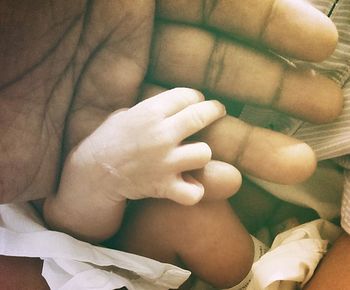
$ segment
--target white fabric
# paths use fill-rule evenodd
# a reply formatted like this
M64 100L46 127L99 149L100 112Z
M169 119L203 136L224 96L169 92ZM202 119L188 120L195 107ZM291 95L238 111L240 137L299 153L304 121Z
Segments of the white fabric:
M320 260L327 250L328 243L333 241L340 235L341 231L338 227L327 221L319 219L302 225L282 233L277 236L274 241L269 252L262 256L258 261L254 263L252 268L253 276L252 280L246 290L280 290L297 289L298 286L303 286L312 276Z
M32 207L27 204L13 204L9 205L0 205L0 255L34 257L40 257L43 261L43 275L51 289L77 290L82 289L106 290L120 288L124 286L131 290L160 290L179 287L189 276L190 272L171 265L162 263L139 256L96 246L77 240L66 234L49 230L45 228L42 222L36 215Z

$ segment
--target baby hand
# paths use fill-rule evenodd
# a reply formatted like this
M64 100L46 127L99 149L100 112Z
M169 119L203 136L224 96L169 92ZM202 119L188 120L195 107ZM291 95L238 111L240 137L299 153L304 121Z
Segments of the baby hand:
M74 150L69 159L83 170L91 173L89 182L95 182L99 191L103 191L111 200L132 199L138 199L148 197L167 198L182 204L189 205L196 203L202 198L204 191L204 186L186 172L204 167L211 160L211 150L207 144L202 142L189 143L183 142L186 138L202 129L226 114L224 106L217 101L205 101L203 95L197 91L185 88L178 88L165 92L143 101L129 109L115 112Z

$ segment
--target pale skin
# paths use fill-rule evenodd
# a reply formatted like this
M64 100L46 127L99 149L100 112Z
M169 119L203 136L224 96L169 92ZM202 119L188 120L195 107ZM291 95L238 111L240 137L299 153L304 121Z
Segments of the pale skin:
M239 30L246 38L265 45L281 53L312 61L318 61L327 57L335 47L337 35L334 25L319 12L302 1L269 1L255 1L236 4L232 1L219 1L214 14L203 22L200 1L160 1L142 0L130 2L121 1L76 2L46 2L24 5L15 1L2 2L3 24L1 55L1 112L2 120L0 129L3 157L1 161L0 190L1 202L36 199L55 192L62 147L67 152L98 127L107 116L118 109L133 106L140 97L142 85L150 82L209 90L211 95L232 99L238 96L242 102L257 102L267 104L274 98L274 92L278 87L280 103L274 105L306 119L321 122L331 121L341 110L342 104L341 92L336 84L323 77L303 69L292 69L281 75L284 66L279 60L256 51L252 51L246 46L238 50L235 59L248 55L247 61L235 66L225 66L225 74L217 74L214 62L208 63L215 39L224 40L207 31L208 26L226 32L225 44L228 51L240 45L229 36L235 36ZM309 147L295 140L266 131L259 138L258 145L277 144L272 152L265 152L244 164L241 169L278 182L291 183L307 178L315 168L315 160ZM257 159L291 162L299 175L289 174L277 174L275 170L257 167ZM239 95L229 85L232 81L226 77L235 74L246 78L245 90ZM207 87L203 80L216 75L220 80L216 86ZM300 149L300 158L288 157L289 148L293 149L296 143ZM213 145L211 149L214 155L230 155ZM264 86L264 100L260 101L256 88ZM245 14L258 21L254 25L245 21ZM226 128L236 127L236 121L230 118ZM154 20L155 12L157 17L168 21L164 24ZM179 38L185 34L192 36L184 42ZM281 164L280 173L285 172L289 166ZM323 98L323 102L315 101L312 96ZM272 68L273 76L264 73ZM210 5L205 9L211 8L215 1L208 1ZM171 20L186 23L180 26ZM258 3L262 6L261 10L254 8ZM279 88L280 82L275 80L283 79L283 85ZM244 148L248 156L253 152ZM156 33L152 42L152 30ZM232 17L227 16L228 11L232 12ZM302 101L304 106L295 106ZM297 25L292 21L299 18ZM188 55L188 49L195 52ZM291 17L283 17L288 12ZM217 134L225 137L222 131Z
M253 256L251 238L234 214L228 203L221 200L201 203L195 206L204 195L204 186L188 172L205 167L211 160L211 149L205 142L184 142L185 139L227 114L224 106L216 101L204 101L204 95L191 89L180 88L164 92L141 102L128 110L117 111L110 116L90 135L74 148L66 159L61 178L59 189L55 197L46 199L44 210L45 219L52 227L89 241L98 242L105 240L117 232L122 221L127 199L132 200L146 198L169 199L178 203L159 201L145 202L140 214L134 214L140 217L120 233L121 240L114 247L143 255L165 262L183 265L204 280L217 287L231 287L240 282L249 271ZM239 171L226 163L226 176L230 176L232 193L238 190ZM212 267L204 266L201 258L205 256L208 262L213 260ZM206 231L197 231L205 225ZM227 232L223 238L222 232ZM216 251L210 250L214 247Z
M200 92L190 89L179 88L165 92L141 102L130 109L118 111L109 116L91 135L86 138L72 150L65 163L57 196L46 200L44 213L47 221L53 226L73 233L86 239L99 241L110 237L118 228L121 222L126 200L142 199L147 197L156 198L167 198L184 205L192 205L198 202L204 195L204 186L187 172L203 168L210 162L212 153L210 148L205 142L189 142L183 143L186 138L192 135L226 114L225 107L217 101L205 101L204 97ZM227 170L226 174L230 174L233 180L240 178L240 174L234 167L227 164ZM234 181L231 187L232 193L238 188ZM96 210L100 212L99 216L95 215Z
M303 2L295 1L204 1L139 1L36 2L32 4L13 1L2 1L3 27L0 63L3 69L0 73L1 147L0 196L2 202L33 200L55 194L61 161L68 154L68 162L75 149L94 136L112 113L124 107L132 107L142 96L145 85L154 83L166 87L185 86L207 91L210 95L268 106L307 120L320 123L332 120L340 113L342 105L341 91L335 83L306 69L288 67L277 58L241 45L233 37L239 36L284 55L317 62L327 57L335 47L337 34L333 24L320 13ZM313 171L316 164L313 153L307 145L291 138L265 129L254 128L227 115L199 134L200 140L210 146L212 158L223 162L208 161L208 151L200 170L191 173L197 182L182 181L196 190L191 194L197 197L204 193L208 197L228 197L239 185L241 177L231 165L236 166L240 171L280 183L293 183L306 179ZM118 203L118 212L122 215L123 201L117 200L109 205L112 212ZM68 187L65 196L72 195L70 182L65 183L64 168L61 187ZM99 241L112 233L98 233L98 237L91 237L86 231L82 235ZM228 284L239 280L245 273L245 269L229 281L223 281ZM95 220L104 220L104 213L96 210ZM116 216L114 228L118 228L121 217ZM247 22L246 14L255 21ZM116 168L107 166L113 173ZM208 230L215 228L208 223ZM220 33L213 35L212 29ZM161 20L154 21L154 15ZM201 148L209 148L201 143ZM302 22L295 23L294 18Z

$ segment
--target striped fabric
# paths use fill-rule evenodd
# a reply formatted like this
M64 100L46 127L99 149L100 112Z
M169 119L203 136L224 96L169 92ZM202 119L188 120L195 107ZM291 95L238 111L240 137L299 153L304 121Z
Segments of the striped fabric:
M341 210L341 224L345 231L350 234L350 0L329 1L324 0L320 1L313 1L318 8L323 7L330 8L330 3L335 4L334 8L330 16L336 25L339 33L339 43L333 55L326 61L316 66L319 70L338 82L343 88L345 100L343 113L337 120L330 124L322 125L314 125L305 123L295 132L294 136L308 143L314 150L319 160L328 159L343 156L335 160L345 168L345 176L343 196Z
M309 1L324 13L330 16L337 27L339 35L339 42L335 51L332 56L322 63L309 65L339 83L343 88L345 100L343 114L331 124L315 125L291 118L279 113L253 107L249 106L245 107L241 115L241 119L257 125L274 129L291 135L309 144L315 152L318 160L322 160L334 158L337 163L344 167L345 176L345 180L341 211L341 225L350 235L350 0L311 0Z
M319 125L313 125L305 122L294 134L295 137L304 141L310 145L314 150L319 160L328 159L345 155L350 153L350 82L347 82L344 86L344 97L345 95L344 109L342 114L336 121L329 124Z

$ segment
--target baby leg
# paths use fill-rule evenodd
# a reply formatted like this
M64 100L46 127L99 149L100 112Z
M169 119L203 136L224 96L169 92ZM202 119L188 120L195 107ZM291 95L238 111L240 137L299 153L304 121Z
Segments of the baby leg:
M145 256L164 262L178 265L188 269L196 276L215 287L222 288L232 287L244 279L250 270L253 260L253 245L251 237L241 224L227 201L213 201L201 202L193 206L182 206L168 200L147 199L132 205L121 229L117 235L114 246L122 250Z

